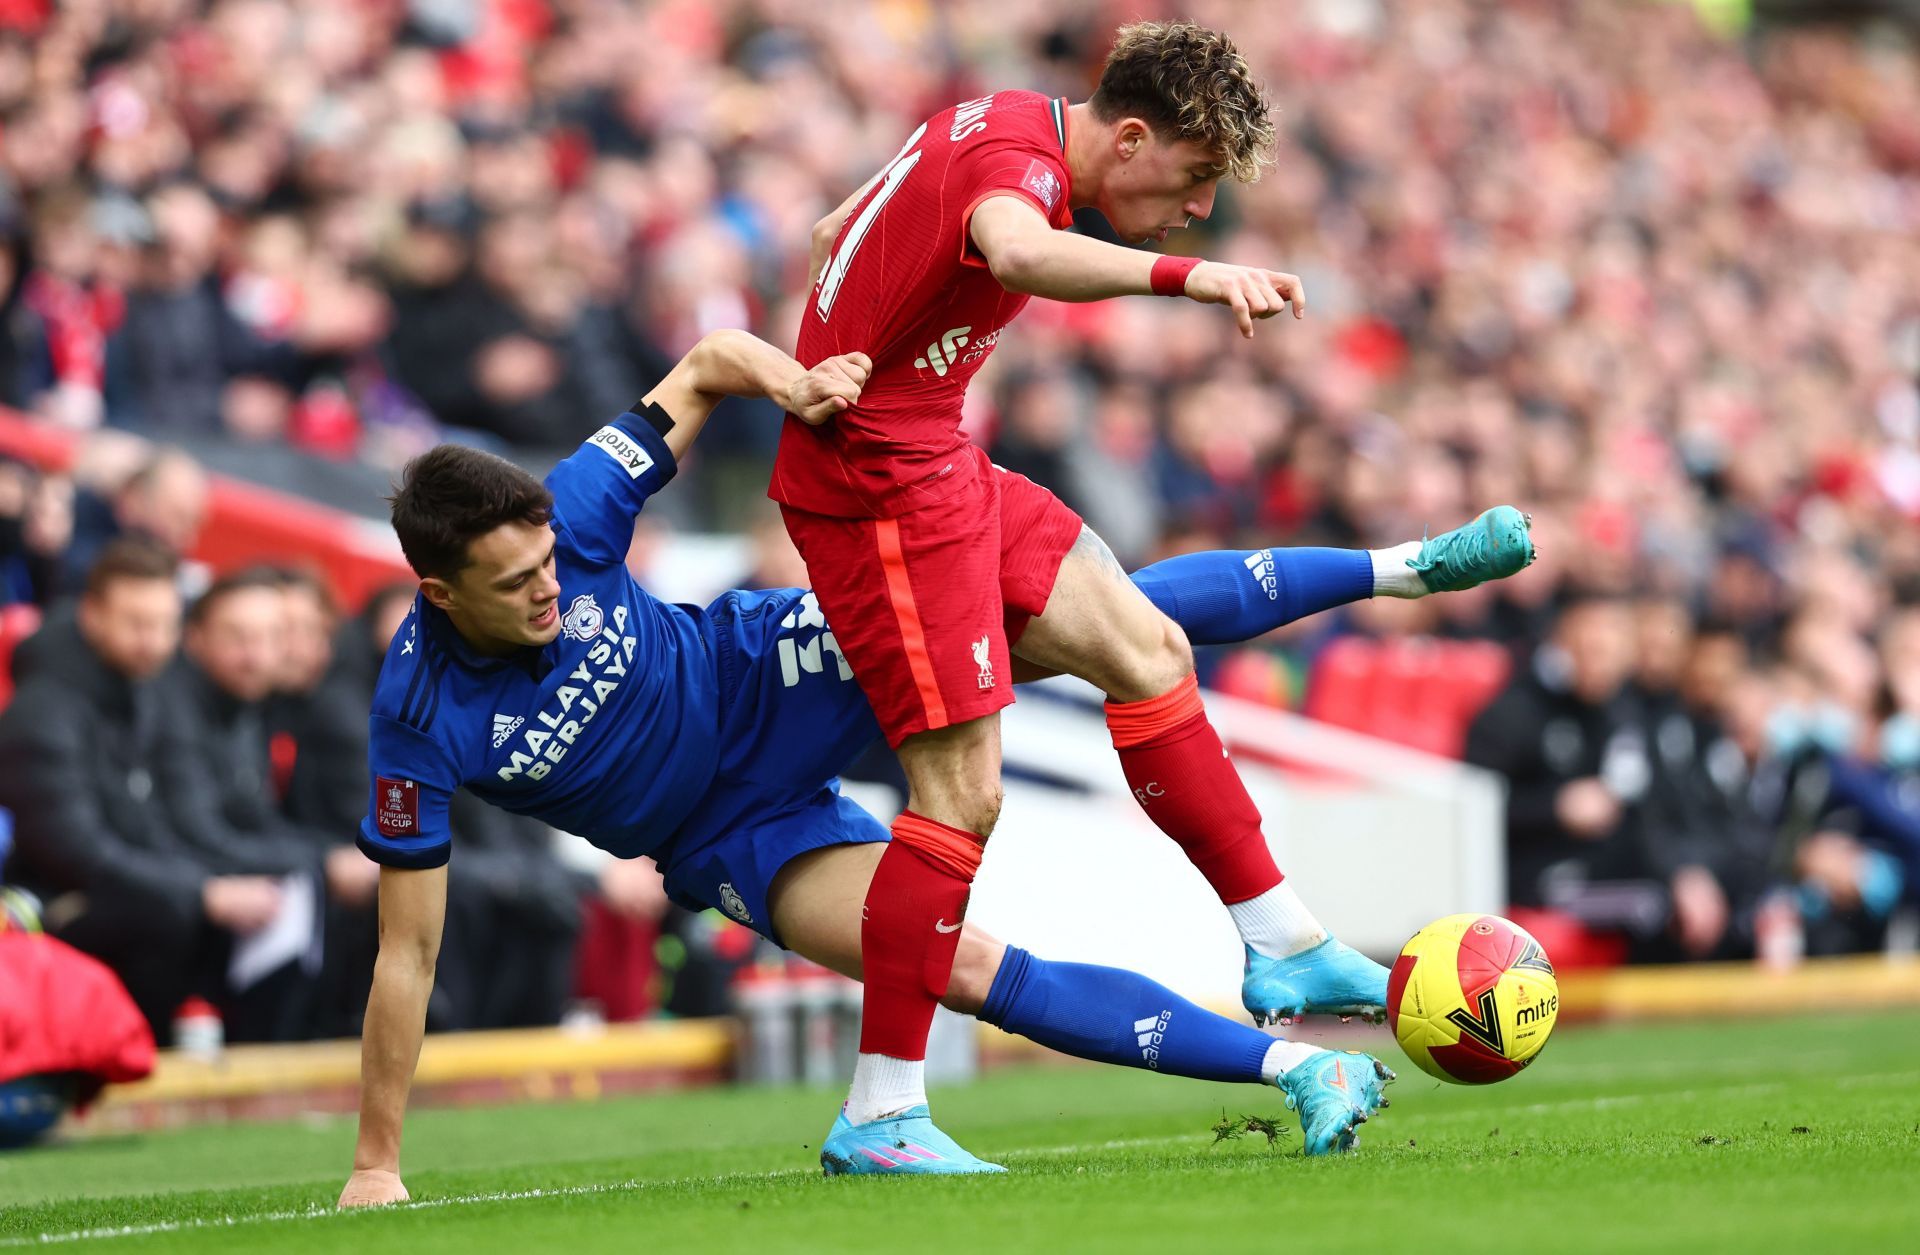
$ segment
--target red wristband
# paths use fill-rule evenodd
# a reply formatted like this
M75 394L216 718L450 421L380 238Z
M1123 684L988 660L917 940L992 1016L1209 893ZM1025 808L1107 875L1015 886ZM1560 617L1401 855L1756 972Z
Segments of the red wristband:
M1155 295L1170 297L1181 297L1185 295L1185 286L1188 275L1201 262L1200 258L1163 255L1157 258L1151 269L1151 288Z

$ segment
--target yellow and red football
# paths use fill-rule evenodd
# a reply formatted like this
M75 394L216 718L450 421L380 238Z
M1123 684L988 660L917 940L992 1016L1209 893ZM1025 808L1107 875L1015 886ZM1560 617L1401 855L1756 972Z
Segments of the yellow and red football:
M1556 1022L1559 1006L1557 980L1544 948L1525 930L1500 916L1468 913L1443 917L1416 933L1405 946L1390 973L1387 1004L1388 1020L1402 1048L1418 1067L1441 1080L1463 1084L1486 1084L1506 1079L1531 1063L1545 1044Z

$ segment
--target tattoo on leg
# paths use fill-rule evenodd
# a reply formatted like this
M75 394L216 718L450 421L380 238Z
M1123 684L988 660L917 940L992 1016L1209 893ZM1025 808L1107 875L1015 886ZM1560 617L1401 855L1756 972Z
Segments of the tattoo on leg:
M1129 578L1125 569L1112 552L1108 545L1088 526L1083 523L1083 528L1073 545L1072 552L1077 553L1103 567L1111 573L1124 580Z

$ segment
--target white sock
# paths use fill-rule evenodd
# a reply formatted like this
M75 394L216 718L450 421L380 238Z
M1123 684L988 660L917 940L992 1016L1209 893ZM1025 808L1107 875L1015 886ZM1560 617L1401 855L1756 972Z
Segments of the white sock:
M1261 1078L1264 1083L1272 1084L1287 1071L1320 1053L1321 1048L1302 1042L1276 1038L1267 1050L1261 1066Z
M859 1053L857 1060L851 1090L846 1109L849 1121L857 1126L927 1103L924 1075L925 1060L904 1060L880 1054Z
M1372 563L1374 579L1374 595L1411 599L1426 596L1429 591L1419 574L1406 564L1418 557L1422 546L1421 541L1409 541L1401 545L1368 551Z
M1263 955L1276 958L1298 953L1327 939L1327 931L1298 898L1289 881L1284 881L1253 899L1231 904L1227 908L1244 943Z

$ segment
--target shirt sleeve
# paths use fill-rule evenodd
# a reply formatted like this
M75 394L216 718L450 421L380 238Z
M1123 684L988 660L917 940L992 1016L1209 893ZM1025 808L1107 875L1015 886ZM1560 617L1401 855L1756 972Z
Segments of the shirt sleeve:
M453 793L461 783L444 750L433 739L402 723L377 715L370 718L369 769L371 784L367 812L361 823L356 845L371 859L385 866L424 870L448 863L452 838L447 816Z
M959 248L963 264L985 265L970 236L971 216L982 202L994 196L1012 194L1032 204L1055 228L1063 228L1072 221L1066 198L1068 177L1062 152L1026 138L984 139L965 159L956 179L959 198L965 207L961 216Z
M624 561L630 547L634 521L648 499L674 477L678 464L661 435L673 422L655 405L643 412L629 411L598 430L548 475L546 482L555 497L555 528L573 551L589 561L610 564Z

